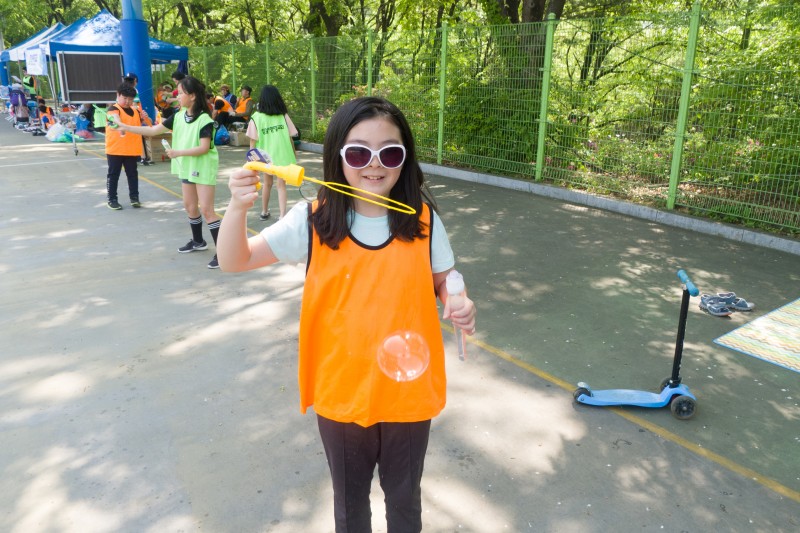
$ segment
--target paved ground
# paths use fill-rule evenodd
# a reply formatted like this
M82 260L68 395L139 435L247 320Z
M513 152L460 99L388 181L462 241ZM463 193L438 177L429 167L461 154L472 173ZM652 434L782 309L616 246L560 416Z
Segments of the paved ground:
M425 531L567 531L797 531L800 526L800 388L798 374L712 344L714 338L800 296L800 256L741 243L562 201L433 175L431 183L472 297L479 306L479 333L464 364L449 353L449 406L434 422L423 484ZM12 532L332 532L332 493L314 418L298 413L295 359L302 267L282 265L235 276L205 268L213 252L180 255L174 251L190 237L177 186L165 163L141 169L143 210L128 207L117 213L105 208L105 165L102 143L85 143L75 157L70 147L18 132L0 120L0 237L6 243L0 259L0 333L4 342L0 359L0 466L0 530ZM699 413L691 421L676 421L667 410L589 408L572 403L574 383L584 380L596 387L654 388L670 372L680 295L676 269L685 268L702 292L733 290L757 304L756 312L720 320L690 307L683 378L699 399ZM222 148L222 174L243 161L244 148ZM374 531L384 531L380 488L374 486ZM319 178L319 155L304 151L301 162ZM223 212L228 195L224 177L218 188L218 209ZM451 330L442 329L452 353ZM264 227L254 212L251 228Z

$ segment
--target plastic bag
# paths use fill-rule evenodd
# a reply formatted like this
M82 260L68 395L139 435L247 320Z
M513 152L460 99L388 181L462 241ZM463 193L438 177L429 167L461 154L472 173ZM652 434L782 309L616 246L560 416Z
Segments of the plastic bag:
M230 136L228 131L225 126L220 126L215 135L214 142L215 145L225 145L229 144L230 140Z
M46 138L52 142L58 142L57 139L64 134L66 130L64 126L59 123L55 123L48 129L46 134Z

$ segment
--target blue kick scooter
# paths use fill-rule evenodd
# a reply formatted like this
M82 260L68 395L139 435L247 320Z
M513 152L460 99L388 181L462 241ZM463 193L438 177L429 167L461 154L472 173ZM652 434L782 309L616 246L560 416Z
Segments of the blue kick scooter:
M677 419L686 420L692 418L696 411L696 399L686 386L681 383L680 369L689 302L691 296L697 296L699 292L684 270L678 270L677 275L683 284L683 291L677 337L673 362L672 375L661 382L658 393L638 390L619 389L601 390L594 391L584 382L578 383L578 388L574 391L573 396L576 402L582 404L600 406L606 406L627 405L652 408L660 408L669 405L672 413Z

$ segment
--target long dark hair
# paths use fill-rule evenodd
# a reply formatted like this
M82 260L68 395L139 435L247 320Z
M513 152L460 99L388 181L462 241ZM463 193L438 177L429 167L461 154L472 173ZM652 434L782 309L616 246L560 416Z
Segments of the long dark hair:
M195 95L195 99L191 109L188 110L188 114L195 118L204 112L210 115L206 98L206 89L204 84L197 79L191 76L186 76L177 83L185 94Z
M272 85L266 85L261 89L257 110L262 113L269 115L284 115L288 113L287 107L278 89Z
M435 203L427 190L423 173L417 161L413 134L403 113L392 103L382 98L372 97L362 97L351 100L340 107L331 118L325 135L323 147L323 169L325 181L342 184L347 184L343 170L340 152L351 129L362 121L375 118L386 118L398 127L402 142L406 149L406 158L397 182L390 192L389 197L412 207L416 210L415 216L392 210L388 212L390 235L408 243L416 238L427 238L426 225L419 220L423 201L435 209ZM349 196L322 187L319 192L319 206L311 219L320 242L336 250L340 242L346 238L349 232L348 211L352 209L354 200Z

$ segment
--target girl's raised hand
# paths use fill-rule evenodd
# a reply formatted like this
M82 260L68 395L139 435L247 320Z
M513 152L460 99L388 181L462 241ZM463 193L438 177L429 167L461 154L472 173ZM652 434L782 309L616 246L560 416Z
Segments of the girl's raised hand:
M258 192L260 188L260 179L258 173L252 170L242 168L234 171L229 180L229 189L231 193L231 203L236 204L247 209L253 206L258 196Z

